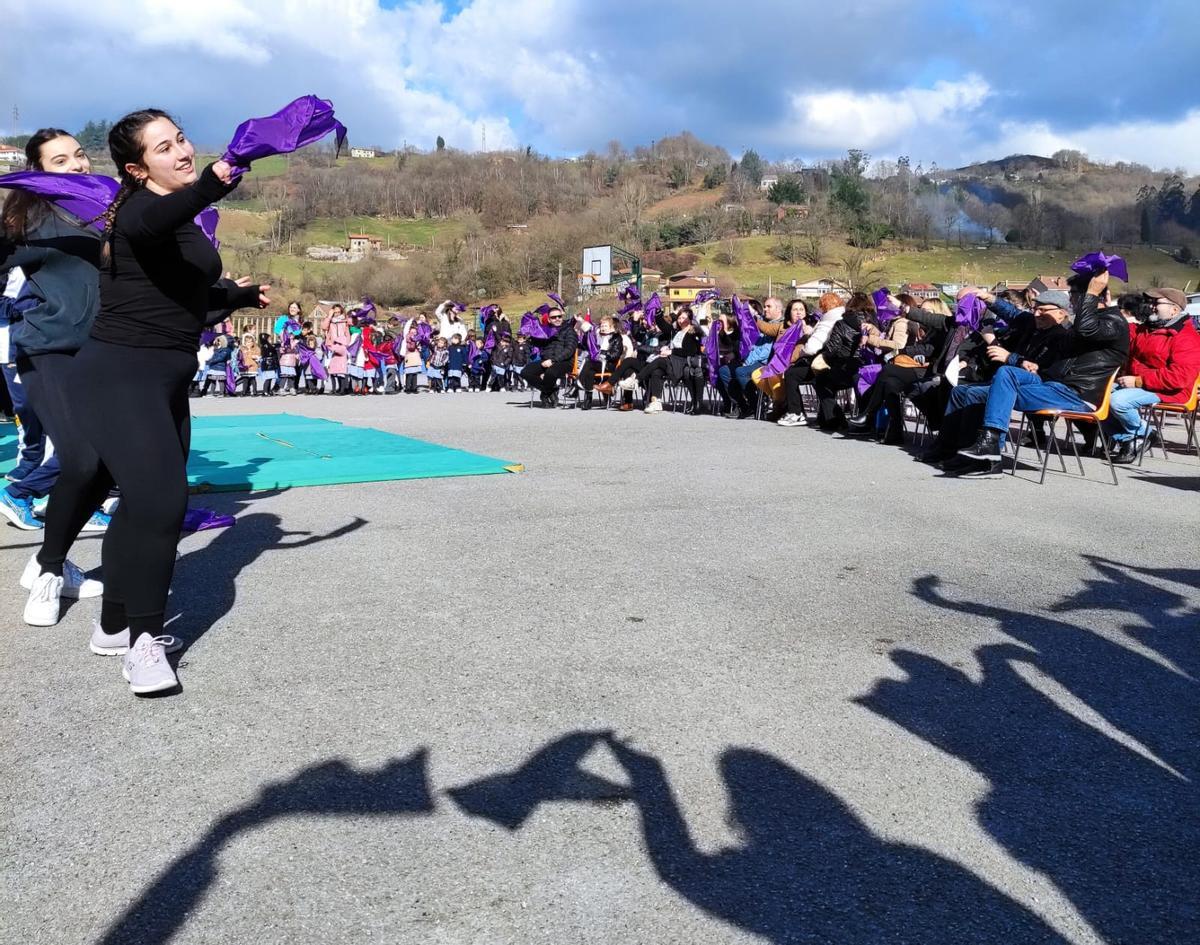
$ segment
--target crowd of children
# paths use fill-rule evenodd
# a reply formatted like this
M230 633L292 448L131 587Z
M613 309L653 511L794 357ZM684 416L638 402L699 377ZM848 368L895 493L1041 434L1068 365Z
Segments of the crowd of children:
M231 320L220 322L202 336L192 396L392 395L401 393L517 390L526 388L521 375L531 356L530 340L520 331L514 333L499 306L487 306L481 313L482 329L470 328L460 317L465 308L452 302L443 303L432 315L382 316L368 298L350 312L338 303L305 319L299 302L290 302L287 314L278 317L271 332L235 334Z

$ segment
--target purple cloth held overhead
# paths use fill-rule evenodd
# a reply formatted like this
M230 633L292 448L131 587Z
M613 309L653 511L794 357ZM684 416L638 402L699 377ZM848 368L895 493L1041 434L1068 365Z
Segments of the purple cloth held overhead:
M761 377L772 377L782 375L791 364L791 358L796 346L802 342L804 325L802 321L797 321L777 338L773 346L771 356L767 364L761 371Z
M704 289L697 293L694 299L694 304L700 304L712 300L719 300L721 296L720 290L716 288L711 289Z
M554 292L550 292L546 294L557 306L565 311L566 305L562 299L561 296Z
M657 293L653 293L646 302L644 308L644 316L648 326L652 326L654 323L658 314L662 312L663 307L661 299Z
M972 293L968 293L957 302L955 314L955 323L969 328L973 331L978 331L980 322L986 309L985 303Z
M872 299L875 305L879 327L885 327L899 315L900 311L890 304L888 297L890 293L886 286L872 293Z
M228 527L235 524L235 518L231 515L217 513L213 510L205 508L189 508L185 514L181 529L185 532L193 532Z
M269 156L293 152L324 137L331 132L335 133L336 148L339 152L345 141L347 130L335 117L332 104L311 94L296 99L271 116L248 119L239 125L223 156L224 160L233 166L233 174L236 178L249 169L253 161Z
M547 340L554 337L555 332L542 323L539 317L533 313L527 313L521 317L520 332L530 339Z
M1100 252L1095 252L1085 255L1070 265L1070 269L1074 272L1090 276L1094 276L1106 271L1125 282L1129 282L1127 264L1124 258L1116 254L1111 255Z
M744 359L757 344L760 334L753 311L747 303L741 301L735 293L732 300L733 311L737 317L740 331L739 336L739 358Z

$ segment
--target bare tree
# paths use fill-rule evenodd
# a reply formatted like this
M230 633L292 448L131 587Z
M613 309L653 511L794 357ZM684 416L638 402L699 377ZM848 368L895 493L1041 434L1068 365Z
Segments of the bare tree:
M863 248L854 248L845 253L839 262L831 281L851 291L862 291L880 282L884 274L883 266L873 260L869 251Z

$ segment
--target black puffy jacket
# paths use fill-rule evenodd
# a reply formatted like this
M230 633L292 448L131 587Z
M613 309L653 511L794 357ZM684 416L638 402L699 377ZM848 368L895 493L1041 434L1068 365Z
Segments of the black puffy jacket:
M544 361L561 362L568 361L574 358L578 345L578 339L574 327L574 319L563 323L553 338L546 340L537 340L533 343L540 349L539 360Z
M1088 295L1083 300L1062 351L1062 357L1038 372L1044 380L1060 382L1072 388L1085 400L1098 405L1103 399L1109 378L1129 357L1129 326L1116 307L1100 309L1098 297Z

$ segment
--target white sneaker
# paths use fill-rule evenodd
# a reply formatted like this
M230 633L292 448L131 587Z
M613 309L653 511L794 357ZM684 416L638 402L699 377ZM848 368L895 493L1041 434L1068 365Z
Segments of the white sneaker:
M618 383L618 387L622 390L631 392L635 390L638 384L637 376L631 374Z
M33 583L28 600L24 609L23 618L26 625L46 627L58 624L60 613L60 599L65 579L49 573L43 573L38 576Z
M807 422L805 416L789 413L778 420L777 424L781 426L790 427L805 426Z
M104 656L118 656L126 654L129 649L129 628L114 634L109 634L104 631L98 621L93 621L91 637L89 643L89 648L94 654ZM174 653L182 648L183 641L171 635L163 635L159 640L163 641L163 648L166 653Z
M644 409L644 413L659 413L663 411L663 407L661 401L657 400L652 400Z
M141 634L132 648L127 651L122 662L122 675L129 684L132 692L136 694L148 694L168 690L178 686L178 680L166 657L164 643L168 638L164 637L152 637L148 634Z
M72 599L86 599L100 596L103 592L103 582L88 578L79 567L69 560L64 562L61 595ZM20 579L20 586L26 590L32 590L42 571L35 554L28 562Z

